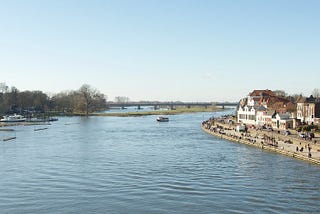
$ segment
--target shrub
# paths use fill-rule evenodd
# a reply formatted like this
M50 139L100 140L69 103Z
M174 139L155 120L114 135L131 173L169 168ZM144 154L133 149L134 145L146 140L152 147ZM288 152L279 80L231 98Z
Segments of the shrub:
M310 130L316 131L318 127L314 125L305 125L302 127L302 131L307 132L312 131Z

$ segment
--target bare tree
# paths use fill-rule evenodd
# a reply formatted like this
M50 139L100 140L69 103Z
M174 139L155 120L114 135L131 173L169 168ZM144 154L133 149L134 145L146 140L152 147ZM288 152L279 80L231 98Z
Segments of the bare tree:
M285 91L283 90L276 90L272 91L274 92L276 96L283 97L287 96L286 95Z
M317 88L315 88L312 92L313 97L318 98L320 98L320 90Z
M85 84L80 87L79 92L83 100L83 104L86 115L90 114L89 113L89 112L94 111L100 108L105 107L106 99L105 101L105 96L96 89L92 88L90 85L86 84Z
M4 93L0 93L0 109L1 113L9 113L18 112L19 110L19 104L18 99L19 91L16 87L12 86L10 90L6 89L5 88L6 92Z
M69 113L73 111L73 97L75 93L74 91L64 91L54 95L51 99L51 107L56 111L65 112L69 112Z
M89 109L93 100L93 97L96 92L97 91L90 86L91 85L85 84L80 87L79 92L81 95L84 101L84 105L86 114L87 116L89 113Z
M123 96L119 96L115 97L115 102L118 103L127 103L131 100L127 97Z
M0 93L4 93L8 92L9 87L5 84L7 83L2 82L1 84L0 82Z

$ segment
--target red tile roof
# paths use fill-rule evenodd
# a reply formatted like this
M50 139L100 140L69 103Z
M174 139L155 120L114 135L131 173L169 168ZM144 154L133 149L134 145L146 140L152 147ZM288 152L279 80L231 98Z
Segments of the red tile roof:
M264 90L255 90L249 94L249 96L254 97L260 96L264 97L275 96L275 93L272 91L268 89Z

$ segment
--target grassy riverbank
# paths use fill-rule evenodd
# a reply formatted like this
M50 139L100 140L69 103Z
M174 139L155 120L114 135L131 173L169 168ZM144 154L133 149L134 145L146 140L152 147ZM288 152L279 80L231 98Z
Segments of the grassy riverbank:
M133 117L151 115L168 115L183 114L187 113L206 112L221 111L222 109L216 107L212 107L212 106L207 108L203 107L179 108L178 108L174 110L165 110L147 111L143 111L127 112L107 113L91 113L90 116L108 116L127 117ZM84 114L74 114L80 116L84 116Z

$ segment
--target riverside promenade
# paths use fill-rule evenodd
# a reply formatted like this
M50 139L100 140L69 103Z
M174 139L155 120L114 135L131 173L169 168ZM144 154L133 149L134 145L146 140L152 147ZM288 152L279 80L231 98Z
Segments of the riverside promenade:
M216 137L231 141L233 142L240 143L259 148L266 151L273 152L288 156L294 158L309 162L315 164L320 165L320 139L318 136L311 141L301 139L295 134L290 135L286 136L277 131L273 131L269 132L264 130L250 129L246 132L239 132L236 130L236 126L233 122L229 123L231 119L216 119L212 120L207 120L202 123L202 129L207 133Z

